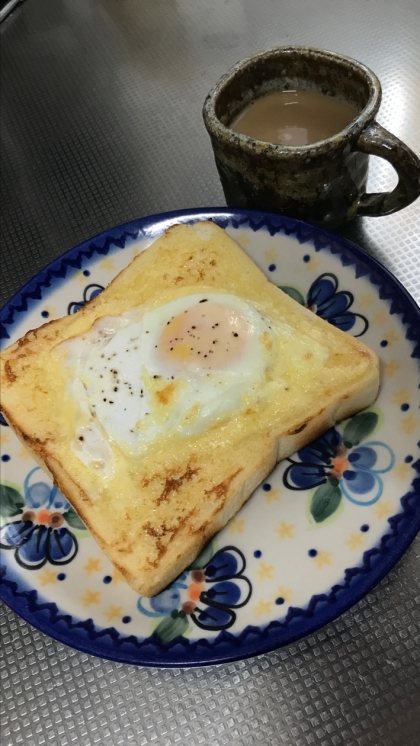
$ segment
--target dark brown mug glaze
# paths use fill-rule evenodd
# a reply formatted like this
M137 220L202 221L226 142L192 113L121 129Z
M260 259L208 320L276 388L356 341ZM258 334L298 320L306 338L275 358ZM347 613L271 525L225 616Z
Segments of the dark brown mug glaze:
M359 215L379 216L390 214L408 205L420 195L420 160L407 146L377 123L375 119L381 100L381 87L378 79L366 66L350 58L331 52L304 47L285 47L263 52L238 63L220 79L205 100L203 111L205 125L210 135L216 163L228 205L273 211L329 227L335 227ZM236 116L257 97L274 90L289 90L294 88L314 90L343 99L356 106L359 114L346 128L327 139L306 146L289 146L264 142L233 131L229 126ZM396 170L399 180L393 192L366 194L369 153L389 160Z

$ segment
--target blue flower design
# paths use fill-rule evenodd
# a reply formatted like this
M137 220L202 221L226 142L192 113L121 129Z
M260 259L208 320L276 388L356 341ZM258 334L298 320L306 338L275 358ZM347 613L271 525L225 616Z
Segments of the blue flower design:
M389 471L395 463L395 457L390 447L381 441L371 441L360 445L363 435L373 430L377 422L377 415L372 412L365 412L354 417L345 425L343 436L333 427L309 445L300 450L294 458L287 459L290 463L283 476L284 486L294 490L316 489L311 502L311 512L316 522L321 522L335 512L343 496L354 504L367 506L375 503L381 497L383 490L382 474Z
M76 538L66 525L83 530L85 526L67 501L55 486L51 487L45 482L35 480L41 468L37 467L30 471L24 482L23 496L15 489L2 483L2 517L21 514L19 519L5 524L0 528L0 547L5 550L14 549L16 562L26 569L37 570L48 562L53 565L62 565L70 563L78 552L78 543Z
M348 291L338 291L339 280L333 273L322 273L311 285L305 298L301 290L295 287L279 285L280 289L296 301L341 330L348 332L352 330L353 336L358 337L364 334L369 326L368 321L365 317L350 310L354 300L353 294Z
M251 583L243 574L246 564L244 556L237 547L227 546L213 554L212 550L207 560L208 550L204 551L190 569L186 571L164 591L151 599L140 597L138 601L138 610L146 616L163 619L154 632L166 643L184 633L188 627L187 616L198 627L208 630L224 630L232 626L236 619L236 609L244 606L250 599L252 591Z
M98 284L92 284L87 285L84 291L83 296L83 300L78 302L71 302L68 306L67 313L70 315L75 313L81 309L86 303L96 297L104 288L104 287Z
M358 327L356 337L360 336L365 333L368 327L368 322L366 318L349 310L354 301L354 297L352 293L348 291L338 291L338 279L333 273L324 273L317 278L312 284L309 289L305 305L316 314L340 329L347 332L351 330L358 323Z

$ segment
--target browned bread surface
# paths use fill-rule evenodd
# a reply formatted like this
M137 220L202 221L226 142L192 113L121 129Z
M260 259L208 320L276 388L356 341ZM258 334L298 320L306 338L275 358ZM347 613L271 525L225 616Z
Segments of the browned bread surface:
M224 231L208 222L189 226L174 226L123 270L102 293L73 315L47 324L30 332L3 353L1 363L2 410L13 430L75 508L109 558L137 592L147 596L158 593L194 560L206 542L232 517L276 463L302 447L337 422L372 404L376 397L379 383L377 355L361 342L331 326L278 290ZM137 306L158 307L178 297L211 291L230 294L246 299L276 325L286 324L293 329L292 339L277 339L276 356L267 381L267 393L257 405L241 409L193 436L163 435L141 458L128 455L111 442L116 464L114 478L105 481L80 461L70 447L77 419L77 403L69 396L67 374L58 350L63 341L87 333L98 319L105 316L116 317ZM279 377L288 384L280 389L275 385Z

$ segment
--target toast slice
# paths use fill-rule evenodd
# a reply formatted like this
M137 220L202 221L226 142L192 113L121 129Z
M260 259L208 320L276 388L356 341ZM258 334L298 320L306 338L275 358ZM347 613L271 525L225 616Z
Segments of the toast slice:
M89 302L76 314L46 324L30 332L4 351L1 358L1 409L7 421L40 466L46 470L80 516L108 557L135 591L148 597L157 594L195 560L204 545L227 523L279 461L286 458L336 423L373 403L379 390L378 356L360 341L328 324L275 287L226 232L208 221L189 226L175 225L124 269L102 293ZM191 408L199 425L187 429L183 411L171 420L171 391L178 380L172 375L163 381L146 373L142 357L134 375L145 377L151 399L158 397L162 411L157 434L145 429L145 411L129 437L146 437L137 450L109 430L106 417L96 417L103 461L87 461L77 450L86 417L95 418L92 401L83 406L75 382L77 378L68 345L89 344L99 327L99 338L109 320L129 319L132 312L140 320L154 309L164 314L167 303L205 302L215 293L253 309L257 315L254 353L247 357L240 352L236 369L239 394L234 384L220 409L215 408L206 420L200 399ZM117 421L124 430L131 415L130 410ZM260 364L256 385L253 371ZM183 393L189 388L181 381Z

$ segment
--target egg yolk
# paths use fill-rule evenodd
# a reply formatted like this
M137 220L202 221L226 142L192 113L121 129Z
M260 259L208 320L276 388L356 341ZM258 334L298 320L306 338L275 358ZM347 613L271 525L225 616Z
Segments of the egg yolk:
M241 357L246 348L249 329L248 321L235 310L220 303L211 302L203 298L198 304L175 316L168 320L158 339L156 354L163 364L187 366L192 364L207 370L215 370L228 369L233 363Z

